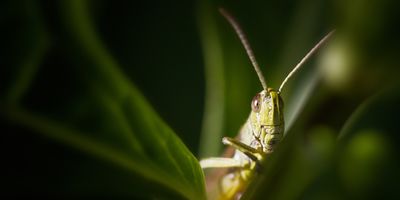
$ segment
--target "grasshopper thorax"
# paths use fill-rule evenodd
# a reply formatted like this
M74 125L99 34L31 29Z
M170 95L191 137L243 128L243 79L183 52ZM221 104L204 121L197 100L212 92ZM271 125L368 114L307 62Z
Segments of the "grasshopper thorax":
M274 149L275 145L280 141L283 136L284 130L283 103L282 99L278 91L268 87L268 90L264 90L254 96L251 105L252 110L250 116L250 121L254 137L257 139L263 152L267 153L271 153Z

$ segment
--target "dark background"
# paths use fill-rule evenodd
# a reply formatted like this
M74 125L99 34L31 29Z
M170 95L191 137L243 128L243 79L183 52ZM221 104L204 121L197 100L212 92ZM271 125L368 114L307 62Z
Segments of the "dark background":
M234 31L218 12L218 7L224 7L234 15L242 26L256 55L269 87L278 88L281 82L297 62L329 31L336 29L335 37L293 77L283 91L288 138L272 163L270 172L264 180L281 174L283 179L275 185L288 188L286 197L280 189L270 194L270 198L288 199L302 197L309 198L374 197L372 188L381 185L375 196L396 197L399 174L397 122L399 108L398 97L399 14L397 2L388 0L327 1L317 0L277 1L110 1L85 1L85 13L95 33L124 76L136 87L158 114L171 128L197 158L219 155L223 148L220 139L223 135L235 136L248 115L252 97L262 89L255 73ZM0 58L1 145L2 165L2 193L8 195L87 195L132 196L147 197L146 193L159 189L160 197L175 198L165 191L162 184L158 185L137 174L121 171L113 165L81 152L45 134L37 134L42 131L22 124L8 114L8 109L19 108L82 130L111 130L118 122L117 117L99 120L98 116L107 115L102 109L94 110L90 107L97 104L98 99L86 97L88 91L103 87L87 80L102 80L101 76L88 69L93 63L79 44L92 45L90 36L78 41L70 24L77 11L66 5L68 1L20 1L0 2L1 45ZM313 165L304 171L299 167L298 171L281 166L302 166L314 155L327 155L326 162L318 156L310 160L324 165ZM100 134L92 136L114 141L118 139ZM308 178L289 178L310 171ZM252 193L254 198L262 196L261 189ZM209 97L216 94L223 98Z

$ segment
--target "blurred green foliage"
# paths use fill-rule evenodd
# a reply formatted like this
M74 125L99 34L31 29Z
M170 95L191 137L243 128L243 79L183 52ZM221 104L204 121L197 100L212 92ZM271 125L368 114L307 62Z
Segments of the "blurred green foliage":
M205 199L204 178L197 160L171 129L159 117L135 86L123 72L118 63L107 49L97 33L90 14L91 2L77 1L56 1L49 6L57 11L52 16L56 27L45 27L41 10L45 4L26 0L23 5L14 4L14 8L30 14L27 19L37 24L24 23L18 24L28 26L28 30L21 34L32 40L25 61L22 55L22 64L10 62L6 67L7 73L2 74L4 83L8 88L2 91L1 112L3 133L6 137L2 150L6 152L5 163L9 166L2 177L4 185L2 195L47 195L63 197L67 196L134 196L144 198ZM14 20L22 16L16 15ZM13 38L13 42L19 38Z
M196 199L205 198L203 175L195 157L218 156L223 149L221 136L235 136L249 113L251 97L262 89L244 50L231 27L218 13L218 7L223 6L237 18L246 33L270 87L277 88L295 64L330 30L337 29L335 37L293 77L283 91L287 135L275 153L265 160L263 171L251 184L243 199L353 199L398 198L399 174L397 116L400 110L399 69L400 36L398 4L395 0L325 1L321 0L273 1L158 1L154 2L72 1L36 1L23 0L0 2L1 43L0 58L0 119L2 138L1 146L4 170L2 170L2 195L100 196L175 199L179 198Z

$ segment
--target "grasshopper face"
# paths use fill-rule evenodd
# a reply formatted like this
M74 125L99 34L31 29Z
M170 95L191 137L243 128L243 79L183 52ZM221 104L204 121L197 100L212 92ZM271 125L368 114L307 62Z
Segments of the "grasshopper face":
M281 84L278 91L268 87L245 35L236 21L226 10L220 9L221 13L232 26L244 47L249 58L257 74L261 84L264 90L257 94L253 99L251 105L252 110L248 119L240 131L239 136L235 139L227 137L223 138L222 142L236 149L236 151L232 158L225 158L217 157L205 159L200 161L202 168L231 168L228 174L224 175L220 180L219 185L215 181L210 183L212 188L216 188L215 192L208 189L208 193L215 194L217 195L210 198L215 200L217 197L221 199L235 199L239 198L246 188L250 179L262 160L266 157L265 155L273 152L276 146L283 137L284 131L283 102L280 96L282 89L289 78L293 76L298 69L308 60L334 32L333 30L327 35L316 45L307 54L293 69L286 77Z
M279 93L272 88L268 88L268 91L264 90L259 93L253 98L251 106L252 107L252 111L250 115L250 121L252 128L253 134L260 144L263 152L267 153L271 153L278 142L282 139L284 131L283 103Z

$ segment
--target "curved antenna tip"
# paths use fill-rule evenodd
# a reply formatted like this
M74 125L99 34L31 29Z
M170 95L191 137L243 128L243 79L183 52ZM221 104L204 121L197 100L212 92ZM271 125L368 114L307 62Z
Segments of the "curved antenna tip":
M295 73L315 52L328 40L335 31L335 29L331 31L323 38L307 53L305 57L302 58L302 59L293 69L286 77L280 86L278 90L279 93L281 93L281 91L285 84Z

